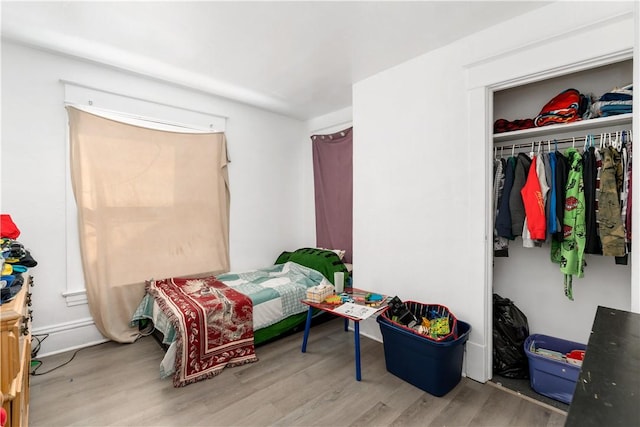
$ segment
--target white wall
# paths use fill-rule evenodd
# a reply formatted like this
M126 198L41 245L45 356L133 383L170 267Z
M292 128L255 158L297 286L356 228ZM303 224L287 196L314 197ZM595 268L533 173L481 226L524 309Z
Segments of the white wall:
M471 324L473 329L467 346L466 374L482 382L489 378L491 346L490 302L491 268L485 227L488 215L490 134L490 117L484 117L490 106L488 91L479 81L491 81L495 69L485 65L495 60L500 62L505 79L534 72L561 65L563 61L586 58L633 45L633 3L591 2L588 8L577 8L570 2L558 2L397 66L355 84L353 98L354 148L354 245L355 285L398 295L403 299L447 305L459 318ZM531 333L545 333L582 342L590 329L599 297L595 292L583 297L581 289L573 307L580 307L575 316L563 316L563 311L549 310L545 300L553 299L567 306L560 288L556 293L538 299L534 312L529 306L529 316L555 318L564 327ZM629 274L615 275L615 283L601 293L611 304L629 308L624 302L631 293ZM554 264L533 262L528 273L514 264L510 266L521 273L513 279L520 287L534 289L540 280L539 269L558 270ZM571 35L582 40L568 50L554 47L555 42ZM562 287L562 277L558 271L558 284ZM472 66L480 71L470 75ZM592 280L602 280L594 274ZM600 21L609 19L606 26ZM520 53L515 59L510 55Z
M226 131L231 162L229 169L231 193L230 248L231 268L237 271L271 264L282 251L315 244L313 194L309 175L312 167L311 150L305 123L241 104L98 65L44 52L2 40L2 153L1 208L3 213L10 213L22 232L18 240L31 250L39 265L32 270L37 285L33 288L33 333L52 333L43 343L41 355L84 345L103 339L93 325L86 305L67 307L62 294L66 289L68 277L74 277L66 271L65 169L67 116L63 105L64 89L60 79L72 80L103 89L151 100L228 117ZM132 268L136 256L132 253Z
M309 135L320 134L329 134L334 133L352 126L353 114L352 107L348 107L311 119L306 122Z

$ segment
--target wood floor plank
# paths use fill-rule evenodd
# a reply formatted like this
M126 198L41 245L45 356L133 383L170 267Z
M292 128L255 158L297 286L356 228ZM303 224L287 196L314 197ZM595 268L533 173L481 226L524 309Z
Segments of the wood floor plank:
M302 332L256 348L259 362L223 370L217 377L179 388L174 388L171 379L159 379L159 365L165 353L152 337L145 337L132 344L107 343L80 350L71 362L46 374L31 377L30 426L73 426L381 426L457 425L462 426L561 426L566 416L491 386L462 378L459 385L443 397L432 396L387 372L382 344L365 337L361 338L362 362L362 381L355 381L353 332L344 332L342 320L336 319L312 327L306 353L301 353ZM45 357L39 372L45 372L69 360L74 352Z
M520 403L522 399L518 397L494 388L495 389L489 391L489 395L483 406L479 410L470 421L469 424L475 426L486 426L499 427L504 426L506 427L513 426L514 419L516 419L520 409Z

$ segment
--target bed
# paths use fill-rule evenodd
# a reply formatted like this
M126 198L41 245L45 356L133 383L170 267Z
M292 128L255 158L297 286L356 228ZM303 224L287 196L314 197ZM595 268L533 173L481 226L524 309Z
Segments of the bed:
M250 271L197 278L171 278L147 281L145 294L132 317L131 326L140 325L146 321L160 333L162 342L168 348L160 365L160 378L173 377L174 386L179 387L215 376L225 368L258 361L255 351L255 346L274 339L304 324L308 307L299 301L305 298L307 288L318 285L332 283L335 271L349 274L349 270L340 258L339 252L314 248L302 248L292 252L283 252L273 265Z

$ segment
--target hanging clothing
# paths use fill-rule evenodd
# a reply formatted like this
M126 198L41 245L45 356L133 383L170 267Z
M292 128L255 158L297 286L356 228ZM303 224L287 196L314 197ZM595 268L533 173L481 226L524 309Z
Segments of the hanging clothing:
M594 150L596 162L596 174L595 197L596 221L598 232L598 239L601 245L599 228L598 221L598 210L600 191L601 185L602 161L602 154L600 149Z
M558 151L555 152L556 164L556 172L555 177L556 181L555 185L556 191L556 212L557 222L556 231L552 237L559 242L563 241L564 237L563 230L567 182L569 170L569 166L567 158L563 154Z
M626 252L625 247L625 233L620 213L620 208L619 195L622 188L622 169L620 157L620 153L613 147L609 146L602 149L603 159L603 164L601 176L601 181L600 196L598 210L598 215L599 229L601 238L603 255L608 256L624 256Z
M627 147L629 159L628 166L628 182L627 201L625 223L625 227L627 242L628 250L631 251L631 243L632 239L631 228L632 197L632 181L633 183L632 174L632 143L627 141Z
M609 145L603 149L598 149L592 144L586 146L583 154L574 147L568 148L562 153L558 151L543 153L522 153L504 160L494 162L494 208L496 213L494 232L494 256L508 256L508 241L521 235L524 248L539 246L551 235L551 261L558 264L564 277L564 293L568 299L573 300L573 277L584 277L585 254L600 254L616 256L616 264L626 264L631 247L632 177L632 143L625 138L607 143L603 133L600 146Z
M536 241L531 238L531 234L530 234L528 226L527 217L525 216L523 228L522 233L522 243L524 248L532 248L536 247Z
M521 191L526 216L527 226L531 240L545 240L546 236L546 223L544 203L544 197L540 186L541 181L538 174L540 172L544 174L544 166L540 160L539 156L535 156L531 161L527 180ZM543 168L537 167L539 163ZM542 177L545 181L546 188L546 178Z
M516 157L509 157L506 162L506 167L504 171L504 185L501 198L499 204L498 212L496 216L495 227L498 235L513 241L514 237L512 231L512 225L509 205L510 199L510 195L513 185L516 161Z
M539 244L546 240L547 231L546 226L546 207L547 203L548 195L550 188L548 183L547 170L549 167L547 163L548 159L545 161L545 156L542 154L538 154L538 160L536 166L539 182L542 200L541 210L542 214L543 223L544 229L545 227L544 237L540 239L537 239Z
M629 190L630 184L630 175L629 167L630 163L629 148L626 143L625 136L625 132L622 132L621 138L622 138L621 154L623 171L623 188L620 195L621 215L621 221L625 230L625 255L620 257L615 257L615 263L619 265L628 265L629 242L628 231L626 230L627 216L630 212L627 206L627 201L630 194Z
M557 201L556 176L556 153L550 151L549 156L550 174L547 176L550 177L550 188L549 201L547 204L546 212L547 216L547 224L548 232L551 236L558 231L559 228L556 207Z
M585 208L583 178L583 170L582 155L574 148L568 148L565 153L569 166L566 189L563 224L563 242L553 240L551 253L552 261L560 264L560 269L564 274L564 280L565 296L573 301L572 280L574 275L580 278L584 276L584 250L586 241L585 224Z
M547 234L545 238L549 236L550 232L549 221L551 206L551 190L553 185L553 181L551 167L551 157L549 152L544 152L540 154L544 167L545 185L547 189L544 199L545 199L545 213ZM541 187L542 189L542 182Z
M526 153L519 153L516 160L516 165L515 169L513 186L510 194L509 207L511 215L512 231L512 236L521 236L524 225L525 213L524 204L522 198L521 191L526 182L531 163L531 159Z
M506 166L506 159L496 159L494 163L494 213L497 219L498 215L498 210L502 197L505 179L504 170ZM494 225L494 257L508 257L508 250L509 242L507 238L498 235L496 227Z
M598 231L598 225L596 219L596 196L597 176L596 149L592 146L585 151L583 158L583 173L585 200L586 243L585 249L585 253L594 254L602 254L602 248Z

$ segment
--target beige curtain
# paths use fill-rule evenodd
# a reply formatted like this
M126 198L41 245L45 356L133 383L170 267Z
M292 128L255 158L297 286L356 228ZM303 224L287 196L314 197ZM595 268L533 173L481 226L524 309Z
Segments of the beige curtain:
M202 134L169 132L140 127L108 119L71 107L67 107L69 117L72 185L78 210L80 244L89 308L97 327L105 337L120 342L133 342L137 336L137 330L128 326L132 315L144 295L144 280L183 276L196 276L229 271L229 194L225 135L221 133Z

